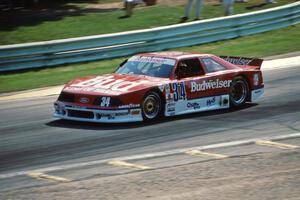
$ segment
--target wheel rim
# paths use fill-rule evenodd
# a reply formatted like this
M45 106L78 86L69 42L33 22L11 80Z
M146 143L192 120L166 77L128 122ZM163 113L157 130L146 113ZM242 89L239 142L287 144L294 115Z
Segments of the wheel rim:
M231 89L231 97L233 102L238 105L238 104L242 104L245 100L247 95L247 87L245 83L243 81L239 80L240 81L236 81L233 85Z
M155 95L148 95L144 101L143 108L143 109L145 117L149 119L154 119L158 115L160 108L160 102L159 97L158 97Z

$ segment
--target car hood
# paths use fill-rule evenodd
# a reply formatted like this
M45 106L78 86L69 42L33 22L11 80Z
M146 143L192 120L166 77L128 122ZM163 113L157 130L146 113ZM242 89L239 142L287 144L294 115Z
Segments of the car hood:
M125 94L145 89L152 87L163 85L169 82L169 79L152 77L140 75L116 74L106 74L108 75L94 76L90 76L81 78L71 81L65 85L63 91L67 92L94 95L109 95L113 96Z

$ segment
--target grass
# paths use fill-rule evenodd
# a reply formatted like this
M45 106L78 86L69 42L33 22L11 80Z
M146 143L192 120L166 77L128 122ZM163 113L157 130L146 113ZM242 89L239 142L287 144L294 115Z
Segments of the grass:
M26 14L20 14L16 11L9 14L0 14L0 45L50 40L101 34L148 28L151 28L166 25L177 24L184 11L184 6L179 6L155 5L157 6L145 7L140 7L134 10L134 14L131 18L119 19L120 16L124 15L124 11L120 10L106 12L108 11L91 11L83 12L80 7L80 10L73 13L62 13L58 16L53 16L46 13L35 14L31 18ZM278 0L276 4L262 4L263 0L252 0L247 3L240 4L236 3L234 6L234 11L236 14L259 10L294 2L294 0ZM216 5L208 4L203 7L202 17L207 18L211 18L223 16L224 11L223 6L219 4Z
M274 31L259 34L251 36L243 37L231 40L224 41L196 46L179 48L176 50L185 51L192 51L209 53L217 55L225 55L259 57L264 57L298 51L300 51L300 40L297 38L300 38L300 25L298 25Z
M218 55L223 55L259 57L263 57L296 51L300 51L300 28L300 24L282 29L245 37L229 40L213 43L190 47L179 48L174 50L187 51L195 51L215 54ZM82 64L75 64L58 67L8 74L4 74L0 75L0 93L30 89L48 86L51 86L63 84L72 79L83 76L101 74L113 72L118 64L122 62L125 58L117 58L119 59L114 59Z

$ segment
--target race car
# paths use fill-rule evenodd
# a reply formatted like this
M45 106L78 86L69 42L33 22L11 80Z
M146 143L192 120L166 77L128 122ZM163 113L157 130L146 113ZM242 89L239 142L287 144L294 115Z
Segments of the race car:
M121 63L114 73L110 74L95 76L90 76L73 80L66 84L54 105L55 110L54 117L70 120L111 123L142 121L158 119L163 116L171 116L197 112L213 110L241 106L247 102L254 102L264 94L264 85L261 69L263 59L226 56L217 56L209 54L180 52L156 52L135 55Z

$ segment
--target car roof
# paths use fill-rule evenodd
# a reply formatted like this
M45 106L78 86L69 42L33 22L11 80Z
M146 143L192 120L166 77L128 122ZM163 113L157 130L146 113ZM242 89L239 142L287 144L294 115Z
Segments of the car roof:
M156 57L169 58L178 60L187 58L196 57L211 57L214 55L201 53L189 52L183 52L171 51L167 51L165 52L153 52L149 53L137 54L137 56L145 56Z

